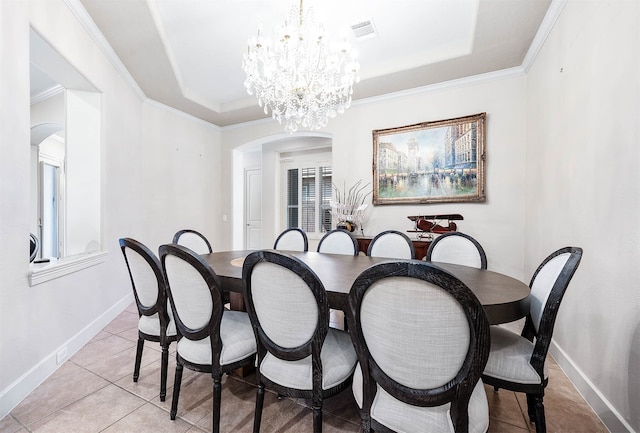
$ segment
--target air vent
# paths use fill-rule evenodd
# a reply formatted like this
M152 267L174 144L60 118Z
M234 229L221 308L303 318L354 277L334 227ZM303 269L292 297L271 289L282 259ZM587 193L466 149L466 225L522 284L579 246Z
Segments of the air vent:
M376 36L376 31L372 19L366 19L352 25L351 28L354 34L357 39L365 39L372 38Z

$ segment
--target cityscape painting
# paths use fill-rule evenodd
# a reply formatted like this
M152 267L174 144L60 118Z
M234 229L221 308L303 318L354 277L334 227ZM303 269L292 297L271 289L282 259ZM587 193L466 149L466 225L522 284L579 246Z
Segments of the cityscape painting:
M470 116L373 131L373 185L373 205L415 203L423 204L453 202L480 202L485 200L485 124L486 112Z

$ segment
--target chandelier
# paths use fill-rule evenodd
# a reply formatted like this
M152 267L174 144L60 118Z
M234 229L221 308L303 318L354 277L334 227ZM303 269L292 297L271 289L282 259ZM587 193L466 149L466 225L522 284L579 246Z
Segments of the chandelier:
M359 81L359 65L346 40L338 41L328 41L323 25L315 22L312 7L303 13L303 2L298 6L292 6L289 19L275 31L275 38L273 42L262 35L262 26L259 26L257 36L250 39L247 52L243 55L243 69L246 74L245 86L249 94L255 93L259 104L267 115L271 110L271 116L284 126L286 131L291 133L297 131L299 125L312 129L319 129L327 125L328 119L344 112L351 104L352 86Z

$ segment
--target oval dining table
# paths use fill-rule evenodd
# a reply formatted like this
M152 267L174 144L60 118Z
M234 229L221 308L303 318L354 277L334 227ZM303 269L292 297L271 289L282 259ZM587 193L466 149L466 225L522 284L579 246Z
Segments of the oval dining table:
M524 317L529 311L529 287L521 281L500 273L466 266L435 262L430 263L451 273L470 288L482 304L490 324L508 323ZM360 255L354 256L310 252L280 251L298 258L306 264L318 275L326 290L329 307L345 311L348 304L348 294L353 283L360 273L374 264L393 261L393 259L378 258ZM202 256L212 267L220 279L223 290L233 293L243 294L242 265L245 257L253 251L249 250L239 250L210 253ZM243 309L243 296L236 296L232 301L232 309Z

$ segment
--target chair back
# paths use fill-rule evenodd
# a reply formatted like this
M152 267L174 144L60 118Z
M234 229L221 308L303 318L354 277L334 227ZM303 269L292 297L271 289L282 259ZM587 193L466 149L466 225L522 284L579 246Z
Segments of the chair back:
M468 431L468 404L489 356L489 324L481 304L469 288L452 275L428 263L412 262L395 262L375 265L364 271L355 281L350 291L348 323L362 371L362 396L355 395L367 418L377 393L384 393L380 397L390 396L403 403L420 407L430 407L450 404L451 419L456 431ZM436 426L421 425L417 430L434 431ZM433 420L439 425L448 425L449 420L441 417L439 421ZM354 394L356 394L356 381L354 377Z
M484 250L477 240L466 234L459 232L450 232L437 236L431 243L427 252L426 260L431 261L463 265L482 269L487 269L487 258Z
M373 257L377 257L401 259L415 259L415 249L413 244L407 235L401 232L393 230L387 230L376 235L372 240L368 248L367 255Z
M530 312L525 323L522 335L533 341L531 337L536 336L536 347L535 352L543 353L545 357L550 343L555 322L561 301L572 278L576 271L582 256L582 249L578 247L566 247L558 250L549 255L540 265L534 273L530 283Z
M212 268L203 258L193 251L181 245L171 244L160 246L159 250L162 267L167 283L167 290L174 316L179 337L184 337L190 340L200 340L211 336L212 356L212 366L219 366L220 353L222 344L220 338L220 327L223 311L222 293L220 281Z
M301 251L308 252L308 239L306 234L301 228L288 228L281 233L276 240L273 248L278 250Z
M281 359L292 361L305 358L310 355L319 356L323 341L328 331L329 315L325 289L316 274L305 264L295 257L274 251L256 251L247 256L243 266L243 278L245 282L247 310L258 340L258 355L260 363L267 351Z
M161 332L165 332L169 319L169 312L166 295L166 286L159 261L155 254L147 247L140 242L131 238L120 238L119 242L127 267L132 285L134 297L137 307L140 316L151 316L158 313L160 322L160 326Z
M318 245L317 252L323 253L349 255L357 255L359 250L356 238L349 232L341 229L335 229L326 233L321 239Z
M212 249L211 245L207 239L204 235L194 230L188 229L177 231L173 238L173 243L185 246L198 254L205 254L212 253Z

